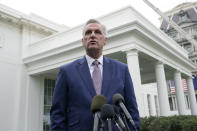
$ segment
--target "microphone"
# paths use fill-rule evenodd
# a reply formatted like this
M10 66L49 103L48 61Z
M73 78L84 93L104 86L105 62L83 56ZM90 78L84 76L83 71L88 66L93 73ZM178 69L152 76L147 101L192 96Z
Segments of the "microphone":
M126 108L124 104L124 99L122 95L118 93L116 94L114 94L113 99L113 103L121 108L121 109L124 113L126 117L132 125L136 131L137 131L137 129L133 120L130 114Z
M102 127L102 124L100 120L100 111L102 106L107 102L106 98L102 95L97 95L93 97L91 105L91 110L94 115L94 122L93 131L97 131L98 129L99 123L100 123Z
M108 124L108 130L111 131L112 131L111 123L111 119L112 121L119 130L119 131L123 131L122 130L118 124L115 119L115 114L113 106L109 104L104 104L101 108L101 119L106 120L107 120Z
M118 121L120 125L123 129L125 131L127 131L126 127L124 123L119 114L119 111L117 107L115 106L113 106L115 114L115 117L114 117L116 121Z

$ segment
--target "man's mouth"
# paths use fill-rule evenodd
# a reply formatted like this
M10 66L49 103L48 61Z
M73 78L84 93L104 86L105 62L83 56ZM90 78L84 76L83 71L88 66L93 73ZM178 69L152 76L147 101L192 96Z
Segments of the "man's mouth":
M91 44L96 44L98 42L94 40L92 40L88 42Z

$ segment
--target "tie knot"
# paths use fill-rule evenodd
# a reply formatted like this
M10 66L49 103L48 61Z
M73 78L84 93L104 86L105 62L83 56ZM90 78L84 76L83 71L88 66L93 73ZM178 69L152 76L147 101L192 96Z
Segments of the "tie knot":
M95 60L92 64L92 65L97 66L101 63L97 60Z

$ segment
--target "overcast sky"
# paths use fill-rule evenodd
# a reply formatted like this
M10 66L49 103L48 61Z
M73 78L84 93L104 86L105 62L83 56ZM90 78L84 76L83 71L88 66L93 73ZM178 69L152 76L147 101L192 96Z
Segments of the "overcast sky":
M147 5L142 1L144 0L0 0L0 3L17 10L23 13L28 14L33 13L43 17L59 24L63 24L70 27L73 27L83 23L89 19L92 18L96 18L112 12L125 7L127 6L131 6L139 12L155 25L159 28L159 19L158 21L159 16ZM193 2L197 1L197 0L149 0L149 1L162 11L164 12L171 9L177 5L182 3L185 2Z

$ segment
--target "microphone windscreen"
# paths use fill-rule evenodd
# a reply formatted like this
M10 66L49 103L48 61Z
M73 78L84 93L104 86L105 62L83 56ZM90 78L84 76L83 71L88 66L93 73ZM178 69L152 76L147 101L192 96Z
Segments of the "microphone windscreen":
M114 118L115 114L114 110L112 105L108 104L104 104L101 108L101 119L106 120L108 118Z
M94 113L98 111L100 111L101 107L105 104L106 104L107 100L106 99L103 95L97 95L93 97L91 105L91 111Z
M119 102L123 102L124 104L124 99L122 95L118 93L116 94L114 94L113 97L113 103L116 105L120 104L119 103Z
M117 121L118 119L118 117L120 113L119 114L119 110L117 106L113 105L114 113L115 113L115 117L114 117Z
M119 112L118 108L114 105L113 107L115 114L117 114L118 116Z

